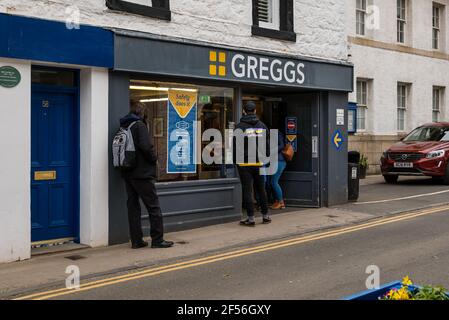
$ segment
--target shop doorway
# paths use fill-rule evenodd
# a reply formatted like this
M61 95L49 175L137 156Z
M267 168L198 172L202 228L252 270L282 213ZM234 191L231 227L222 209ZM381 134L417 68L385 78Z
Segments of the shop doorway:
M292 207L320 207L320 194L319 153L319 95L314 93L302 93L300 94L284 93L282 94L259 95L243 94L243 103L249 100L255 101L257 106L257 113L262 121L271 129L278 129L288 139L295 145L295 155L292 161L287 163L287 166L281 178L281 185L283 189L286 205Z
M31 137L31 223L32 229L31 234L32 242L64 239L68 241L76 240L79 211L79 164L79 151L78 95L77 74L72 71L62 71L54 69L33 68L32 73Z

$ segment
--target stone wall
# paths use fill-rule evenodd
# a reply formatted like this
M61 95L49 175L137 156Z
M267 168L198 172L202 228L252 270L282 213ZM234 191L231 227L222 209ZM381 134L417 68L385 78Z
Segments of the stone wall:
M339 0L294 0L294 29L297 34L297 42L281 41L251 35L252 19L252 0L228 0L224 1L206 0L170 0L170 5L172 16L172 21L165 21L147 17L110 10L106 6L106 0L1 0L0 5L0 12L18 15L29 16L53 20L66 21L71 11L67 9L73 6L79 10L81 24L86 24L130 30L197 40L234 46L251 49L260 49L275 52L324 58L332 60L347 60L347 37L346 32L345 1Z
M349 151L358 151L363 154L368 158L369 168L367 172L369 174L380 174L380 160L382 153L386 151L389 147L400 140L401 136L395 135L370 135L367 134L363 135L353 135L349 137Z

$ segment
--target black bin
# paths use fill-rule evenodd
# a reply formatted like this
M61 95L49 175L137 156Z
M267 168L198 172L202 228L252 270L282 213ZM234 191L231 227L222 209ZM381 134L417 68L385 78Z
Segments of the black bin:
M356 151L349 151L348 154L348 201L357 201L359 197L360 179L360 168L359 164L360 158L360 153Z

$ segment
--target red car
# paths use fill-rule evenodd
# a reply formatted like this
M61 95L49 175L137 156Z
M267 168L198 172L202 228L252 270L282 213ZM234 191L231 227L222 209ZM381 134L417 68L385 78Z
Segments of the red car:
M393 183L397 182L400 175L409 176L430 176L434 178L443 180L445 184L449 184L449 123L442 123L436 123L426 124L417 128L399 142L395 144L383 153L381 160L381 168L383 177L387 183Z

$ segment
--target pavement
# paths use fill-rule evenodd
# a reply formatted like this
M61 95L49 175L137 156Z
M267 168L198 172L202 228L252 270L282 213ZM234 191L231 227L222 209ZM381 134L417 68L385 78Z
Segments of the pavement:
M181 271L142 282L132 282L80 294L62 298L76 297L81 299L100 298L141 298L146 299L161 298L165 299L228 298L336 298L342 294L352 293L361 286L360 278L367 276L360 270L371 257L380 257L371 263L385 265L385 270L393 270L397 262L396 273L390 271L389 276L394 280L406 271L398 268L413 261L413 252L423 259L430 254L437 256L447 265L448 253L445 248L448 235L444 223L448 216L441 213L431 217L418 218L422 226L412 228L413 234L405 231L411 227L409 220L394 225L403 236L390 239L392 230L388 226L378 229L321 241L319 245L312 243L302 246L285 248L266 254L248 256L186 271ZM137 271L200 258L268 243L359 224L386 216L392 216L405 212L442 205L448 203L449 188L426 178L404 178L396 185L386 185L380 177L369 177L361 182L361 194L359 202L331 208L297 210L275 215L272 224L243 229L235 223L224 224L167 234L166 239L175 241L176 247L169 249L151 249L131 250L127 244L102 248L88 249L33 257L26 261L0 265L0 300L65 286L66 268L72 265L79 266L81 274L81 283L100 280L119 275L131 274ZM282 284L287 277L294 283L301 283L302 290L280 292L287 288L277 287L277 278ZM327 261L339 261L334 267L339 280L325 282ZM243 292L244 279L261 283L261 273L270 279L270 289L249 285ZM429 270L435 270L433 279L429 274L421 276L423 280L439 280L437 276L447 275L439 265L432 269L426 264ZM324 287L328 290L339 288L334 294L323 294ZM423 250L427 245L432 248L430 252ZM159 293L144 294L153 290ZM279 265L284 268L279 274ZM267 290L272 290L272 295L268 294ZM401 251L409 253L402 256ZM219 291L221 283L224 289ZM156 288L167 288L161 291Z

